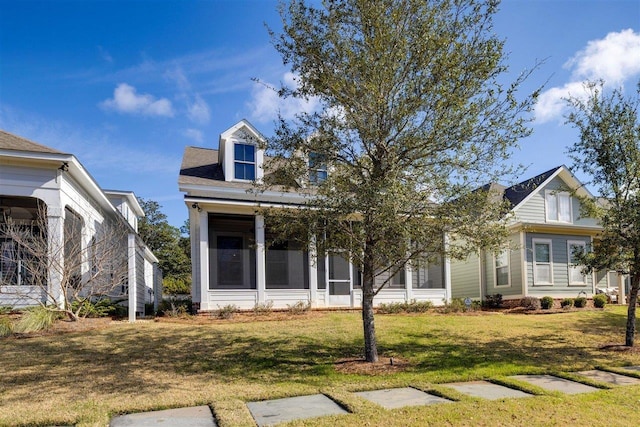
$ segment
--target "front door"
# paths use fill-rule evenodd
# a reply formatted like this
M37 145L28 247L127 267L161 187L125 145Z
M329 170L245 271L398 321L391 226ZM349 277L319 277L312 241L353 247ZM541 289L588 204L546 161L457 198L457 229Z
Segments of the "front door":
M328 260L329 280L328 279L329 291L329 306L351 306L352 283L351 270L349 260L338 253L329 254Z

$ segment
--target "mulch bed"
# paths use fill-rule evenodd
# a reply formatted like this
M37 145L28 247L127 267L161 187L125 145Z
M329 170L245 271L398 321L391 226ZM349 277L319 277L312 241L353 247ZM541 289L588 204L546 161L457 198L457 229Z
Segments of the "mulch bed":
M410 365L407 360L395 356L391 358L391 357L380 356L378 362L367 362L361 358L348 358L338 360L334 365L336 371L345 374L374 375L390 374L405 371Z

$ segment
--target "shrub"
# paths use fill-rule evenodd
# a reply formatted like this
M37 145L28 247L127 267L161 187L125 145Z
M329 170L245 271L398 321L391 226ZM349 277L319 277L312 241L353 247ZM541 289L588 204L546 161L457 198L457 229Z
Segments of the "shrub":
M78 315L81 317L88 317L92 318L101 317L105 317L115 313L117 310L116 303L107 298L103 298L93 302L86 300L81 301L77 300L73 301L71 305L73 311L75 312L79 309Z
M411 313L423 313L428 311L433 308L433 303L430 301L418 301L414 299L409 302L410 303L405 303L405 308L406 312Z
M254 314L259 315L265 315L270 313L273 307L273 302L274 301L270 300L263 303L256 303L254 306L253 310Z
M472 301L470 308L465 303L465 299L461 298L452 298L451 302L445 302L443 309L442 307L442 312L447 313L455 313L471 311L477 311L480 307L480 301Z
M162 290L164 294L176 295L179 294L190 294L191 290L191 279L187 276L183 278L181 277L168 276L163 278L162 285Z
M578 297L574 299L574 306L578 308L582 308L586 307L587 299L586 297ZM606 297L605 295L605 299L606 301Z
M0 306L0 315L6 314L10 314L12 311L12 307L8 306Z
M287 305L289 313L296 315L300 315L305 313L309 311L311 308L311 302L309 301L306 302L302 301L297 301L296 303L291 305Z
M599 308L604 308L607 302L607 296L604 294L596 294L598 295L594 295L593 299L594 307Z
M378 313L383 314L396 314L401 313L405 311L404 303L398 302L393 302L391 303L383 303L379 305L377 309Z
M239 311L239 308L234 304L229 304L222 307L218 306L219 307L216 313L217 318L222 319L230 319L234 316L233 315Z
M12 334L13 330L13 324L11 320L7 317L1 317L0 320L0 338L8 336Z
M482 302L482 307L487 308L500 308L502 305L502 294L497 293L492 295L487 295L483 301Z
M540 299L540 304L541 308L546 310L552 308L554 303L554 299L550 296L545 296Z
M160 303L158 309L158 315L165 315L171 317L177 317L186 316L192 313L192 303L190 298L184 299L168 298L170 299L163 299Z
M56 311L45 308L47 307L38 306L25 310L19 320L15 324L12 331L19 333L29 333L41 331L49 329L55 321L59 319L61 314Z
M539 299L536 297L525 297L520 300L520 306L526 309L531 310L537 310L541 308L541 304Z
M574 300L571 298L564 298L560 303L562 308L569 308L573 306L574 304Z

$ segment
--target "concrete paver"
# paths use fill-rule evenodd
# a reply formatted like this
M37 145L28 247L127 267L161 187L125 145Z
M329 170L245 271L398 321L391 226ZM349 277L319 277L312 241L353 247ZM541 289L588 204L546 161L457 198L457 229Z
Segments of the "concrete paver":
M452 401L409 387L399 388L360 392L354 393L387 409L393 409L408 406L418 406L442 403L450 403Z
M546 390L561 392L567 394L578 394L598 391L600 389L597 388L562 378L550 375L516 375L514 376L508 377L530 383Z
M197 407L191 407L149 412L131 414L114 417L110 423L110 427L160 427L164 426L169 427L217 427L209 406L199 406Z
M475 397L492 400L496 400L504 398L512 398L531 397L532 395L524 392L488 382L486 381L474 381L470 382L465 382L441 384L443 386L450 387L462 393Z
M623 369L633 371L640 371L640 366L627 366L620 369Z
M613 385L622 386L633 385L640 384L640 379L635 378L615 373L597 370L591 370L589 371L583 371L575 373L581 375L594 380L597 381Z
M267 426L294 420L318 417L328 415L345 414L349 413L326 396L322 394L311 395L255 402L248 402L247 406L259 427Z

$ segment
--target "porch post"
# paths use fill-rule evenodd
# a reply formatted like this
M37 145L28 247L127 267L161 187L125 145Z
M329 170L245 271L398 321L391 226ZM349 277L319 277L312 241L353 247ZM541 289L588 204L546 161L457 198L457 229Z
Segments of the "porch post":
M59 208L47 207L47 223L48 229L47 240L49 260L47 263L48 269L47 303L53 303L63 308L65 302L64 291L62 282L64 274L64 222L65 214L64 209Z
M308 253L308 260L309 280L310 302L312 307L317 307L317 290L318 286L317 279L317 262L318 262L316 245L315 236L311 236Z
M412 268L412 262L408 261L405 267L405 281L406 301L409 302L413 299L412 286L413 288L412 281L413 277L412 276L413 269Z
M258 303L265 303L266 278L266 263L265 240L265 231L264 216L260 215L255 215L255 230L256 252L256 284Z
M208 291L210 278L209 271L209 250L210 246L208 224L208 212L204 211L200 211L196 213L199 219L199 250L198 252L200 264L199 285L200 307L201 310L208 310L212 308L209 306Z
M626 299L625 288L623 279L623 275L621 273L617 273L618 298L617 302L620 306L622 304L626 304Z
M445 293L445 298L447 303L451 302L452 289L451 288L451 262L450 258L448 254L449 246L449 237L445 232L444 239L444 247L445 255L443 260L444 262L444 271Z
M135 322L136 318L137 299L136 262L136 235L133 233L128 233L128 248L127 246L128 255L128 319L130 323Z

